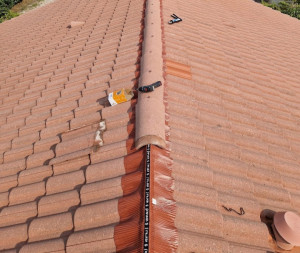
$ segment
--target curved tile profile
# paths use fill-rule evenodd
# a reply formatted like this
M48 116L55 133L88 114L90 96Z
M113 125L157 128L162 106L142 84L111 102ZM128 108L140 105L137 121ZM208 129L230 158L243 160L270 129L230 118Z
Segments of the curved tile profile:
M141 73L139 81L139 87L152 84L158 81L162 81L162 86L149 93L145 93L139 92L137 108L136 109L136 134L135 138L136 142L136 148L138 149L148 144L152 144L164 148L166 147L165 134L165 107L163 102L164 90L163 70L162 47L162 32L161 27L160 4L160 0L149 0L146 4L144 27L144 39L142 48L141 69Z

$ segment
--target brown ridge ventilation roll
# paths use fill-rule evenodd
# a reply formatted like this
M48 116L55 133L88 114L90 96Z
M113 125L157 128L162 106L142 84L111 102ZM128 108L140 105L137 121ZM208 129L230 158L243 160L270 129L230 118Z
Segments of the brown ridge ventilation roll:
M274 216L274 221L273 228L276 239L276 242L279 247L286 250L290 250L291 249L295 246L300 246L300 218L296 213L289 211L285 212L277 212Z
M151 178L150 199L151 203L150 212L150 253L171 253L176 252L178 245L178 237L177 230L175 226L176 204L175 200L173 199L174 181L171 175L172 160L170 159L168 151L164 150L153 145L151 145L151 154L150 158L151 162Z

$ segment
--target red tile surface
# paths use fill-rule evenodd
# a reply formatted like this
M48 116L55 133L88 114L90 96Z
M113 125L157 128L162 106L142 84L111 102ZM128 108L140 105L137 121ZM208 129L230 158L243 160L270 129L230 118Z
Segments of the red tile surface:
M163 1L162 6L164 33L164 58L167 87L167 105L170 155L173 160L172 175L175 180L174 196L176 201L177 209L175 224L178 231L178 252L216 252L274 252L277 248L272 240L267 227L260 219L260 214L265 208L276 211L289 210L300 213L297 198L290 198L297 188L288 177L292 176L298 179L299 160L296 141L299 131L296 127L300 117L293 112L299 111L298 81L299 73L291 66L290 61L299 62L299 57L292 52L299 51L299 21L251 1L239 1L231 0L214 2L190 1L180 1L175 4L171 1ZM242 206L246 213L241 216L226 211L221 205L238 210ZM173 12L184 20L171 26L167 24ZM285 37L289 38L288 44L284 49L278 50L286 41ZM185 74L189 70L190 66L190 81ZM284 28L289 23L289 29ZM300 248L294 248L295 253Z
M21 248L20 253L42 252L47 252L50 248L52 252L59 253L64 253L65 251L65 244L63 240L64 239L54 239L52 240L48 240L40 242L30 243L26 245Z
M11 225L24 223L30 219L36 217L37 213L37 206L36 202L28 202L28 203L17 205L7 207L3 208L0 214L1 219L0 226L3 227L9 226Z
M27 185L16 187L11 190L9 196L9 203L10 205L14 205L28 202L36 200L39 197L43 196L45 193L45 182L42 181L42 182L35 183Z
M35 219L30 223L28 233L30 242L45 240L50 239L57 238L63 234L63 233L67 234L70 233L73 228L72 214L70 213L63 213L59 214Z
M1 245L0 250L2 250L14 248L20 243L26 242L28 238L27 229L27 224L19 224L21 225L17 225L1 228L0 229L0 237L6 239L1 241Z
M137 252L140 244L139 218L142 153L135 153L134 145L136 100L113 107L107 106L106 95L117 88L132 87L137 84L141 51L141 21L143 17L143 2L136 0L105 1L57 0L48 5L1 24L0 64L0 249L4 252L44 252L50 248L54 252ZM178 252L273 252L274 247L266 226L260 220L260 213L263 209L300 211L299 172L299 70L299 21L250 1L224 0L217 2L162 0L163 41L166 87L165 93L167 136L169 155L172 160L171 170L174 181L174 198L177 206L175 220L178 237L170 237ZM101 148L95 146L94 139L100 120L106 121L106 130L102 133L104 144ZM226 211L222 205L238 209L242 206L247 214L240 216ZM170 14L175 13L184 19L180 23L168 25ZM67 28L71 21L83 21L82 26ZM158 179L154 193L162 189ZM17 26L20 33L13 33ZM156 217L162 217L159 210Z
M18 176L18 184L19 186L24 185L26 185L42 181L47 178L51 176L52 176L53 172L52 167L47 165L43 166L41 166L25 170L20 172Z
M134 123L133 113L134 103L127 103L116 108L110 108L107 103L108 90L113 84L118 82L119 88L132 85L138 74L141 39L141 24L143 12L143 2L135 0L106 1L65 1L57 0L52 3L0 25L1 43L0 69L0 208L1 221L0 236L0 249L15 252L44 252L51 248L54 253L115 251L114 227L119 221L118 199L123 198L123 190L121 186L121 177L125 174L124 159L128 153L126 142L130 135L132 141L133 128L127 128L128 122ZM87 183L86 174L93 158L94 163L101 164L104 155L109 160L115 158L123 161L121 169L112 161L106 163L103 177L96 176ZM100 149L93 147L100 120L112 121L106 134L107 143ZM83 26L66 28L73 21L83 21ZM111 193L109 189L110 182L115 182L114 177L118 177ZM16 26L21 31L17 36L11 33ZM108 202L114 202L114 211L110 210ZM96 210L102 210L102 215L93 216ZM111 144L120 148L111 149ZM103 197L97 196L100 192Z

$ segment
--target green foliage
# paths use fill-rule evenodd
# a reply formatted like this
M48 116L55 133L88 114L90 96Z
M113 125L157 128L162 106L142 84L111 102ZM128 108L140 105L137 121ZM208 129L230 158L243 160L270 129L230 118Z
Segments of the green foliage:
M295 0L291 1L282 1L277 4L271 4L264 1L262 1L262 3L263 5L279 11L285 14L289 15L298 19L300 19L300 0ZM294 3L291 3L292 2Z
M5 14L0 17L0 23L4 22L3 21L11 19L15 17L19 16L19 14L14 12L10 10L8 10Z
M0 0L0 22L3 22L5 20L10 19L18 15L10 10L14 5L22 1L23 0Z

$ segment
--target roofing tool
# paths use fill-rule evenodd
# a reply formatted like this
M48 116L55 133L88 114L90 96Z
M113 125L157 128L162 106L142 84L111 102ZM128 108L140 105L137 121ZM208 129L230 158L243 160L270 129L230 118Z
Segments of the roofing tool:
M143 93L150 92L154 91L155 88L157 88L162 85L161 81L158 81L150 85L144 86L139 87L138 90L141 92L145 92Z
M175 19L170 20L168 23L170 24L177 23L183 20L177 16L178 15L172 14L171 17Z

